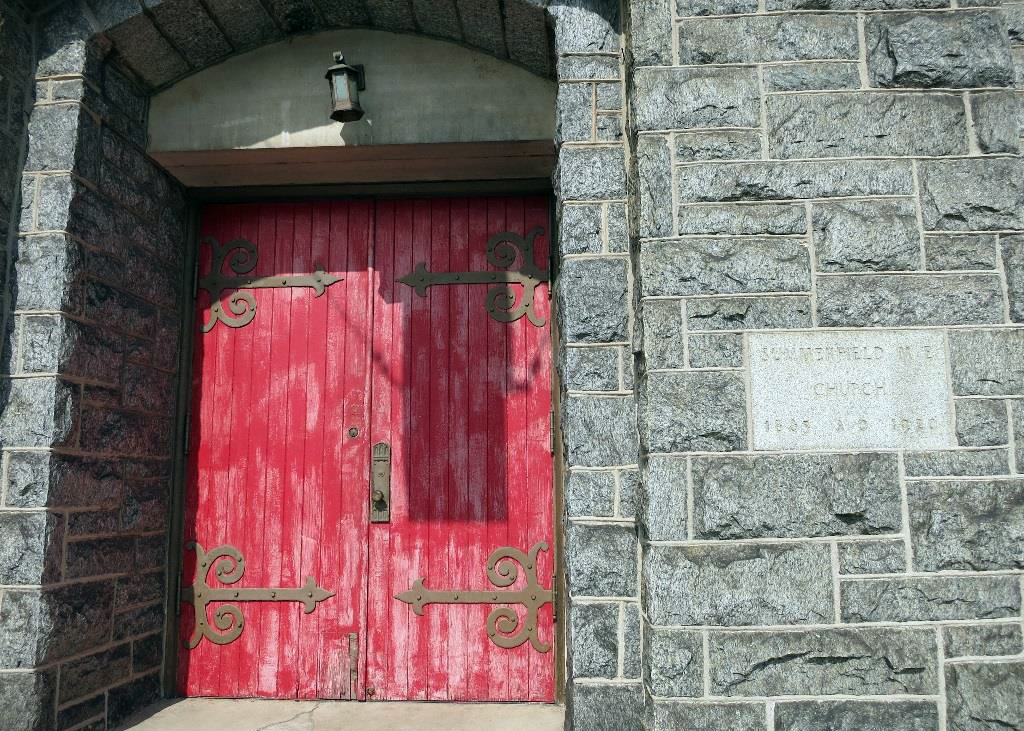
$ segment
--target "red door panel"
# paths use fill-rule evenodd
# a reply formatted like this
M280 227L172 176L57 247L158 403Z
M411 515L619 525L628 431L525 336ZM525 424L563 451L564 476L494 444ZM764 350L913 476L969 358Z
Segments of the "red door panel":
M251 321L232 328L248 315L226 288L218 297L226 317L211 322L212 297L201 290L196 309L185 536L208 552L228 545L245 558L241 577L228 584L238 568L226 555L198 568L195 551L185 550L182 585L188 588L203 570L209 590L298 590L310 578L330 594L306 613L299 601L235 600L223 595L205 608L209 635L181 651L177 685L186 696L467 700L553 700L555 649L541 654L528 643L506 650L489 639L486 620L495 605L431 604L418 616L396 597L421 577L432 590L491 590L486 562L495 548L510 546L525 551L541 540L553 547L553 509L550 443L550 337L547 286L538 287L534 309L545 325L538 327L525 318L499 323L484 308L490 284L433 285L423 298L399 279L423 261L431 272L495 270L486 253L489 237L506 230L521 235L540 226L532 256L542 268L547 260L548 207L543 197L410 200L207 206L201 220L200 278L211 273L215 248L240 239L251 243L257 260L253 271L245 271L245 250L229 251L218 272L225 277L274 278L278 285L241 286L256 305ZM371 446L384 441L392 448L391 522L369 524L369 470ZM318 296L310 286L295 286L319 268L340 279ZM536 573L543 588L552 586L552 550L540 554ZM553 646L552 610L549 604L539 611L538 635ZM195 611L183 604L180 629L183 642L194 636ZM234 631L238 636L222 645L214 640Z
M422 617L394 599L421 577L429 589L491 590L486 564L493 550L507 545L527 551L540 540L553 547L552 459L550 449L550 331L547 286L538 287L535 309L546 324L538 328L525 317L509 323L492 319L485 307L489 284L432 286L423 298L398 280L424 261L431 272L485 271L496 269L487 259L488 238L506 230L523 236L538 226L545 232L534 241L534 259L544 268L547 258L548 206L544 198L478 198L379 202L376 213L375 263L383 302L374 317L372 440L392 445L391 522L370 525L368 684L378 699L455 700L554 700L554 650L540 654L528 643L512 649L500 648L487 637L487 619L494 605L434 604L424 608ZM550 549L540 554L537 572L543 587L551 587L554 560ZM549 604L539 612L539 635L553 645L552 611Z

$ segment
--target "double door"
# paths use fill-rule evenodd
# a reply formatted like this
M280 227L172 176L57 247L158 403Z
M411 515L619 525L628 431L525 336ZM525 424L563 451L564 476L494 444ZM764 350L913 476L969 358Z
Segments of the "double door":
M180 623L179 691L189 696L510 701L551 701L554 695L555 656L552 596L554 564L551 428L551 341L547 273L549 214L546 198L496 197L334 201L209 206L202 211L192 376Z

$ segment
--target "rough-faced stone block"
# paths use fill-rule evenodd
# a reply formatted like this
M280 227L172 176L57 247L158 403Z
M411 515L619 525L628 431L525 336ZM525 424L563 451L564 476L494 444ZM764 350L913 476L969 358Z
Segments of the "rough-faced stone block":
M696 538L727 539L893 533L899 532L901 524L898 465L894 454L865 454L696 457L692 465Z
M608 251L613 252L626 252L630 251L629 226L629 216L626 205L622 203L609 203L604 205L606 210L606 228Z
M838 544L838 554L839 570L841 574L903 573L907 568L905 543L901 540L879 540L877 541L858 541L842 542Z
M762 204L749 205L735 204L699 204L679 207L676 214L678 234L720 234L751 235L768 234L773 235L804 234L807 226L805 212L802 206L794 205ZM680 168L681 173L685 174L685 168Z
M963 11L946 13L896 14L869 15L865 23L868 70L871 85L885 87L941 87L962 88L1012 85L1014 76L1006 33L996 13L989 11Z
M625 602L621 604L622 612L623 636L621 651L623 663L623 677L631 679L641 679L641 660L643 651L641 633L640 607L638 602Z
M566 56L559 56L557 64L559 81L584 80L619 81L621 74L619 57L611 56L583 55L570 55Z
M61 669L59 690L62 703L83 697L112 685L128 677L131 673L130 644L124 643L107 650L84 657L62 665Z
M608 259L567 259L563 261L559 282L559 295L562 305L562 333L567 342L602 342L623 341L628 339L628 308L627 279L628 261L623 258Z
M690 367L696 368L738 368L743 366L743 352L742 337L737 334L702 334L689 336L688 342Z
M953 94L898 94L883 92L831 92L826 94L786 95L768 95L766 102L771 157L794 158L911 155L941 156L968 153L963 99Z
M810 262L806 246L800 240L767 238L703 238L650 242L642 248L639 265L642 295L647 296L681 296L692 295L803 291L810 289Z
M254 6L243 0L206 0L206 5L234 47L240 51L260 46L282 34L261 5ZM339 13L339 9L354 5L344 0L321 0L320 4L328 22L334 25L357 24L354 19ZM360 20L364 23L369 23L365 15Z
M971 105L975 134L980 151L987 154L998 153L1018 153L1020 146L1019 140L1018 117L1020 110L1020 102L1014 92L973 93L969 96Z
M661 135L641 135L637 137L636 158L639 193L638 199L639 219L639 234L641 238L654 237L666 237L672 235L673 202L672 197L673 174L668 137Z
M672 55L673 41L672 4L671 0L630 0L630 32L627 37L635 66L671 65L673 61Z
M895 622L961 619L988 619L1012 616L1020 612L1020 590L1015 577L941 577L847 580L840 583L840 609L843 622Z
M82 299L80 271L83 259L82 248L68 237L58 234L23 237L18 241L14 275L15 283L15 294L12 298L14 307L20 310L44 310L77 313L82 310Z
M765 88L766 92L779 92L852 89L859 88L860 81L857 63L809 62L807 63L792 63L775 66L765 66L763 72Z
M929 275L883 274L879 275L819 277L817 282L819 324L823 326L885 326L952 325L998 323L1003 321L1003 302L1001 282L997 276L981 274Z
M570 390L593 391L619 391L619 349L610 347L584 348L566 348L566 362L563 380L566 388Z
M0 668L24 668L61 658L83 653L108 643L111 635L113 583L108 581L72 584L58 589L46 590L6 591L0 611L0 630L6 641L0 644Z
M1024 330L966 330L962 331L951 331L949 335L953 390L956 395L1012 395L1024 392Z
M657 130L714 127L752 127L759 123L759 98L757 74L754 68L657 67L636 69L632 91L632 110L637 130Z
M922 571L1024 569L1024 479L1009 480L956 482L952 481L919 482L908 485L908 495L914 563Z
M989 731L994 728L1005 729L1015 729L1024 726L1024 705L1020 702L1024 694L1024 661L1000 663L952 663L945 666L945 682L947 697L947 728L951 731Z
M816 204L812 207L813 238L818 270L828 272L913 270L920 267L920 244L915 207L911 201L890 199L879 201L847 201Z
M48 584L59 580L61 565L61 545L63 537L63 518L59 515L42 512L0 512L0 584L12 585L23 584Z
M558 170L555 176L559 183L559 192L564 200L598 200L624 198L626 194L625 187L625 165L623 148L619 146L609 147L590 146L584 147L565 146L560 149Z
M70 439L77 424L78 397L75 385L50 377L13 379L6 385L6 403L0 418L0 442L6 445L29 447L46 447L64 444Z
M593 137L594 112L593 85L583 83L565 83L558 85L556 106L557 112L557 122L556 131L558 141L590 141Z
M930 476L980 476L1009 474L1008 453L1006 449L983 449L981 450L954 450L905 453L905 465L906 475L911 477Z
M563 254L586 253L599 253L602 249L602 213L600 205L566 205L561 208L561 215L559 225L559 243Z
M999 230L1024 228L1024 167L1019 160L1006 158L994 159L975 158L971 159L921 161L918 168L921 191L922 216L926 230Z
M655 700L652 705L650 731L677 731L682 728L691 731L719 731L723 729L742 730L759 730L765 727L766 708L763 703L691 703Z
M1008 424L1006 404L1002 401L983 399L959 399L955 401L956 421L956 433L958 442L961 446L976 447L1002 445L1008 443Z
M133 714L160 699L162 692L159 671L132 680L127 683L111 689L107 692L107 715L109 727L117 727L121 725Z
M643 349L647 369L660 369L681 368L685 367L682 334L682 308L680 300L645 300L642 305L641 316L643 335Z
M905 731L933 731L938 728L939 716L937 705L934 701L903 701L899 702L857 701L803 701L779 703L775 709L775 731L803 731L807 729L828 729L832 731L866 731L870 730Z
M1000 254L1006 278L1011 322L1024 322L1024 235L1012 235L1010 236L1000 236Z
M636 428L636 407L634 397L595 397L571 396L566 400L563 412L563 439L566 446L568 466L604 466L636 464L638 459L638 438Z
M549 46L550 30L547 23L548 15L546 8L533 3L502 3L504 11L505 33L505 42L511 59L540 76L549 77L553 75L552 65L555 60L549 56ZM425 0L423 1L431 4L433 0Z
M713 694L733 696L866 694L877 695L914 695L935 694L938 689L936 640L933 628L882 628L820 629L801 631L712 632L710 637L711 685Z
M803 15L782 15L686 20L678 25L680 62L685 64L750 63L815 59L856 59L858 51L856 21L851 16Z
M623 105L623 93L622 84L618 83L601 83L596 85L597 108L600 110L620 110Z
M11 731L46 731L53 727L53 720L56 697L55 692L55 670L48 670L43 672L7 673L0 673L0 726Z
M926 268L930 270L989 269L994 269L996 265L996 236L988 234L935 234L925 236L925 248Z
M913 191L913 181L909 163L900 161L852 160L834 161L780 162L747 162L727 164L703 163L688 165L681 171L677 181L680 202L699 202L777 200L877 195L910 195Z
M231 53L233 49L216 24L197 0L188 0L172 3L143 0L158 28L183 54L191 67L198 69L207 67ZM289 32L312 29L308 19L305 23L285 26Z
M619 499L618 516L635 521L639 513L642 496L639 471L631 469L618 470L619 482Z
M615 501L615 481L613 471L585 471L573 470L566 475L565 496L567 514L572 517L610 517L614 515Z
M961 657L1018 655L1024 648L1024 641L1022 641L1022 629L1020 624L981 624L977 625L953 625L942 627L944 654L946 658Z
M706 132L684 132L675 135L676 161L681 162L688 162L714 160L726 160L759 159L761 154L761 142L760 133L756 131L708 131ZM687 175L687 169L680 169L679 175Z
M747 434L745 392L742 376L736 373L704 371L687 373L673 372L652 373L647 376L642 393L642 428L648 449L653 452L732 451L747 448Z
M560 53L606 53L618 51L619 46L619 3L612 0L598 0L594 2L586 2L582 0L562 0L549 6L549 12L555 21L555 43Z
M589 685L584 683L573 683L570 703L574 724L578 729L590 731L619 731L642 728L644 699L642 683Z
M745 330L798 328L811 326L811 307L809 298L804 296L767 296L763 297L722 297L695 299L686 301L687 326L689 331L712 330Z
M599 677L613 678L617 675L618 655L618 631L619 607L618 603L592 604L574 603L570 610L570 646L572 673L575 678Z
M779 10L883 10L949 7L947 3L942 0L766 0L766 10ZM964 1L963 6L968 5Z
M685 458L651 455L646 459L644 477L644 488L640 518L650 540L685 540L687 536L687 466Z
M694 697L703 695L703 661L702 638L700 632L684 630L653 627L647 626L644 635L644 653L647 660L645 667L645 684L653 696L668 697Z
M575 596L635 596L637 592L637 536L634 528L629 526L600 524L584 524L571 522L567 530L566 553L570 592Z
M646 547L643 562L646 614L650 622L657 625L718 625L727 626L777 624L787 625L816 624L832 621L833 608L831 578L831 560L828 546L819 544L799 545L789 544L682 546L650 545Z

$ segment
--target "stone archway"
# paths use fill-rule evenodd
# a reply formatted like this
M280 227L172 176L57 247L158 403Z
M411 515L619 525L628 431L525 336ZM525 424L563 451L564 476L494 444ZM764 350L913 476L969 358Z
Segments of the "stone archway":
M562 296L573 303L560 327L567 344L558 364L570 388L584 388L590 355L613 359L618 379L608 396L570 399L566 406L566 449L571 463L585 453L625 478L636 473L635 406L629 377L628 255L623 85L618 0L575 0L551 5L531 0L463 0L396 2L378 0L170 0L140 4L130 0L66 0L34 13L3 0L4 31L23 52L0 59L14 76L16 133L0 139L15 168L5 172L4 201L14 202L20 178L20 215L9 216L10 299L4 313L6 353L0 436L7 451L8 504L19 511L0 528L27 557L0 593L0 628L6 644L0 659L0 719L5 727L25 729L112 727L167 691L161 676L167 596L176 589L165 569L180 374L180 316L189 225L186 191L145 154L148 95L231 55L297 34L349 26L418 33L453 40L559 81L558 126L562 253L587 255L562 260ZM612 529L631 542L631 527L575 528L581 542ZM608 687L612 695L626 690L636 707L638 684ZM635 600L622 607L633 617ZM590 291L598 276L602 293Z

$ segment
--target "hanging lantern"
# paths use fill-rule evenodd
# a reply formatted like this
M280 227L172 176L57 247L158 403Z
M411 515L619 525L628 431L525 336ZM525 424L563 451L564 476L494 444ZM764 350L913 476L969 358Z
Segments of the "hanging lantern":
M365 89L364 67L360 65L349 65L345 63L343 54L335 51L334 56L335 64L328 69L325 78L329 81L332 98L332 111L330 115L331 119L341 122L357 121L363 117L364 111L359 102L359 92Z

